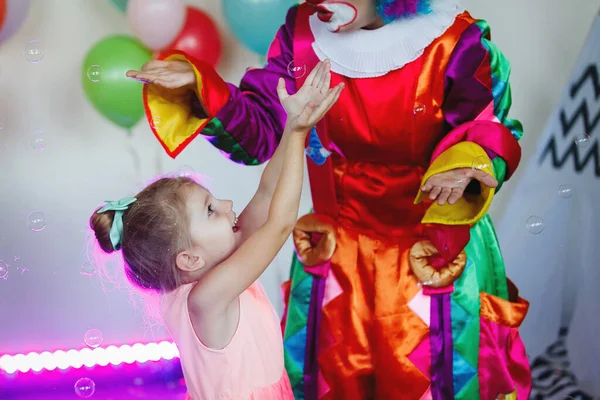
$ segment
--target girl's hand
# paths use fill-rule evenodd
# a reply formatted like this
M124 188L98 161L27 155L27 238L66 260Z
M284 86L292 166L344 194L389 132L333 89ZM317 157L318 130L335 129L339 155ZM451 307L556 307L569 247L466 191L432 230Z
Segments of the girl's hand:
M288 94L283 79L279 80L277 90L280 101L286 112L291 117L301 114L306 105L311 101L316 104L320 104L328 94L330 87L331 76L330 69L330 64L329 59L318 63L306 79L302 87L293 95Z
M464 191L473 178L487 186L494 188L498 186L497 180L492 176L480 170L469 168L459 168L431 176L422 187L421 191L429 194L429 200L437 200L438 204L442 205L447 202L450 204L456 203L463 195Z
M170 89L175 89L185 87L194 87L196 84L196 77L192 66L187 61L172 61L152 60L142 66L141 71L131 70L126 72L126 76L146 84L155 84Z
M318 123L337 101L344 86L342 82L334 88L330 88L331 75L329 69L329 61L319 62L308 77L301 88L296 94L292 95L288 93L285 85L285 81L281 77L278 83L277 92L281 103L288 115L287 126L293 131L298 131L307 132Z

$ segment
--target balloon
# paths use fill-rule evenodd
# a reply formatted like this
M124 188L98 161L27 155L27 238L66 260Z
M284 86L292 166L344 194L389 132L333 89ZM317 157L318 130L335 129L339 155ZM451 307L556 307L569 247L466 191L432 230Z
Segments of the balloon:
M142 65L152 59L152 53L134 38L122 35L117 35L105 38L92 47L86 56L82 66L82 82L85 93L92 104L100 113L119 126L129 129L135 125L144 115L144 110L142 98L142 83L136 81L126 77L126 71L133 69L139 70Z
M2 26L4 22L6 14L6 4L5 0L0 0L0 31L2 28Z
M126 12L128 0L110 0L113 5L123 12Z
M127 19L135 35L148 47L153 50L162 50L174 40L181 30L185 22L186 8L183 0L129 0L127 8Z
M167 48L170 50L180 50L193 57L206 62L216 67L220 59L222 46L220 35L217 26L209 16L201 10L188 6L187 9L187 18L184 26L181 32L172 44Z
M30 3L30 0L4 0L6 8L6 12L3 25L0 22L0 42L1 42L13 35L20 28L27 16Z
M245 46L251 50L261 55L266 55L269 47L273 40L277 31L284 23L287 12L293 5L297 4L297 0L223 0L222 6L225 18L231 30L237 39Z

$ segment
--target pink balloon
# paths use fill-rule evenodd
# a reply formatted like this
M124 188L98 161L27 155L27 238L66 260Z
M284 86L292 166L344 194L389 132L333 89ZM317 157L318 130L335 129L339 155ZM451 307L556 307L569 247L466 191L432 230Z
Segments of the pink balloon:
M177 36L185 23L186 15L186 8L183 0L129 0L127 7L127 19L133 32L136 36L144 45L153 50L161 50L170 44Z

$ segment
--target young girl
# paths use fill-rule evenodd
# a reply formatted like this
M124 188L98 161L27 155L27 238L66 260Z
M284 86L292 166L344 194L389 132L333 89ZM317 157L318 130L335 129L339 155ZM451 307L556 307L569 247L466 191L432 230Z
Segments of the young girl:
M108 203L91 216L91 225L104 252L122 250L127 276L135 286L161 292L161 313L178 347L189 396L194 399L294 399L284 366L282 338L278 318L258 279L280 250L296 223L303 178L304 152L306 134L324 115L338 99L343 85L330 89L329 61L318 64L297 94L289 96L282 79L278 87L279 98L288 115L281 143L264 172L256 194L238 219L233 211L231 201L215 199L210 192L190 178L163 178L148 186L135 197Z

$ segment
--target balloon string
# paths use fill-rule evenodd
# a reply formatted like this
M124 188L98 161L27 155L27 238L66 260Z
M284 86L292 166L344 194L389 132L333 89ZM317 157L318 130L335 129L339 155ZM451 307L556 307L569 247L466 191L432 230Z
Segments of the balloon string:
M131 145L129 148L130 155L131 154L134 166L134 172L136 184L141 186L142 184L141 169L141 165L139 156L136 151Z
M142 180L141 161L139 155L135 149L132 143L132 138L131 129L127 130L129 138L128 150L132 158L134 169L134 177L136 184L141 187L142 185Z
M163 172L162 164L161 153L162 150L160 146L157 146L157 150L155 156L155 161L156 175L161 175Z

